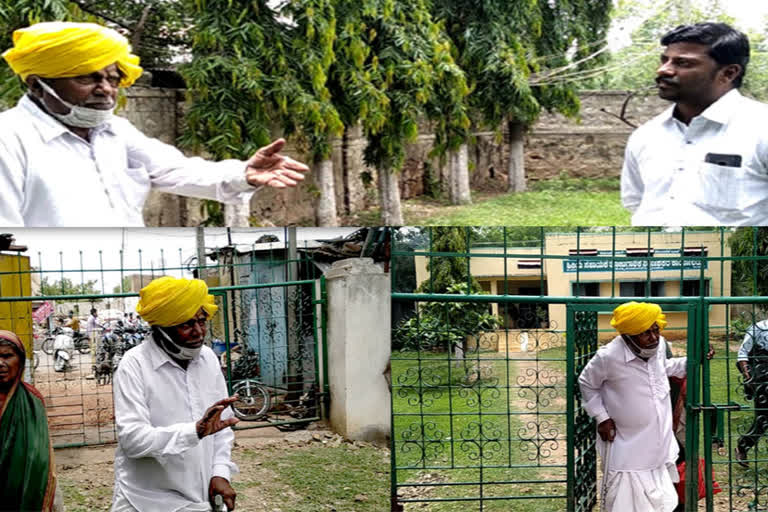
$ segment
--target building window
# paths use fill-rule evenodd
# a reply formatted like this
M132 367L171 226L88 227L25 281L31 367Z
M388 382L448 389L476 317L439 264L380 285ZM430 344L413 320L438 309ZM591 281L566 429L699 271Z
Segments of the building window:
M701 293L700 281L697 279L685 280L683 282L682 296L709 296L709 280L704 280L704 291L705 292Z
M569 249L569 255L572 256L598 256L598 250L596 249Z
M652 257L655 252L655 248L642 247L644 248L626 248L625 253L627 257Z
M491 290L491 282L489 281L478 281L482 291L490 294Z
M592 297L596 297L600 296L600 283L594 282L589 282L585 283L582 282L578 283L572 283L572 296Z
M702 256L706 257L708 254L708 248L701 246L699 247L685 247L683 251L683 257L691 257Z
M538 269L542 268L542 263L541 259L522 259L517 261L517 269Z
M635 281L633 282L620 282L620 296L625 297L641 297L646 296L646 281ZM665 283L662 281L652 281L650 288L650 296L665 296Z

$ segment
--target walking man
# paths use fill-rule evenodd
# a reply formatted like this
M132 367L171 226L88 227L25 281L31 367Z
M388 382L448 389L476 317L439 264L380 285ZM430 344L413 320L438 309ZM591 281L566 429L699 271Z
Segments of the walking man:
M91 308L89 317L86 324L86 334L89 338L91 359L91 366L95 369L98 347L99 349L99 338L101 333L105 326L98 321L98 312L96 308ZM95 370L88 378L94 378Z
M204 281L163 277L154 280L141 290L137 312L153 328L149 338L143 343L125 354L114 377L114 402L118 441L115 459L115 484L112 512L209 512L216 495L221 495L229 510L234 510L236 494L230 484L231 474L238 469L230 459L234 434L229 427L238 422L228 407L237 398L228 396L227 388L215 354L203 341L207 332L206 321L218 311Z
M737 366L744 379L744 387L745 395L748 400L754 400L754 409L755 417L748 431L739 438L735 453L735 458L742 467L748 467L746 460L750 449L756 446L759 440L768 429L768 319L753 324L747 331L738 352L737 359Z
M679 479L676 464L679 449L673 432L669 377L683 377L686 373L687 357L667 359L665 339L659 333L666 325L666 319L659 305L648 303L628 302L614 309L611 325L620 333L612 341L600 348L581 373L579 383L585 411L597 421L597 448L602 460L604 470L602 498L605 510L611 512L672 512L677 505L678 499L674 485ZM714 353L711 349L707 356L710 360Z
M643 125L632 134L627 145L621 180L622 203L632 214L632 225L768 225L768 134L764 129L768 106L743 96L739 92L750 57L750 43L744 34L723 23L700 23L675 28L662 37L663 51L656 78L659 96L674 103L666 111Z
M308 167L279 153L285 143L282 138L260 149L248 161L234 160L210 162L200 158L188 158L176 148L141 134L127 119L113 116L119 87L130 87L142 73L138 57L132 54L128 41L114 30L91 23L47 22L20 29L13 33L14 46L2 54L9 66L27 85L28 91L13 109L0 113L0 226L70 227L75 226L143 226L142 208L151 189L234 204L247 203L258 188L265 186L276 188L294 187L303 179Z

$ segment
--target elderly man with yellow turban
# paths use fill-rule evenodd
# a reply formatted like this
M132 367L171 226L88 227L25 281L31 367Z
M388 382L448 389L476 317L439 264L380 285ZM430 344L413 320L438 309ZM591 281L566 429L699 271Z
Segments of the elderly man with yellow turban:
M176 148L144 135L126 119L113 116L118 89L132 85L142 72L138 57L132 54L128 41L116 31L91 23L47 22L16 30L13 35L14 46L2 54L8 65L27 85L28 91L14 108L0 114L0 226L143 226L142 209L150 189L235 204L246 203L259 186L282 188L296 186L308 170L307 166L279 154L286 141L280 139L260 149L248 161L232 160L210 162L200 158L187 158Z
M139 346L126 352L114 377L114 403L118 442L115 458L115 482L112 512L195 512L210 511L215 495L221 495L229 510L234 510L236 495L230 484L231 473L238 470L231 460L231 451L234 435L230 427L238 422L228 407L237 398L229 396L216 354L203 343L206 333L206 323L217 309L204 281L163 277L154 280L141 290L137 313L152 326L151 335Z
M579 383L585 411L596 420L598 433L597 446L603 462L604 473L602 487L604 510L611 512L672 512L679 503L674 485L679 479L676 464L679 448L674 436L668 377L685 377L687 357L667 359L666 342L659 332L667 325L665 317L659 305L632 301L621 305L614 310L611 324L620 333L612 341L600 348L581 373Z

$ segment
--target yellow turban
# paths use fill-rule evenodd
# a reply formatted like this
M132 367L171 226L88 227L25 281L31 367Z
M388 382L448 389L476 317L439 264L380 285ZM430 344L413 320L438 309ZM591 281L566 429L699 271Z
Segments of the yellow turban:
M45 22L16 30L13 34L13 47L4 52L3 56L13 71L24 80L33 73L44 78L65 78L85 75L101 70L115 63L123 75L120 85L126 87L131 86L142 73L138 56L131 54L131 46L126 38L114 30L93 23Z
M661 331L667 324L666 319L659 305L650 303L640 303L632 301L617 307L613 312L613 316L611 320L611 326L617 329L620 334L636 335L648 330L655 322Z
M214 303L214 297L208 294L208 287L204 281L197 279L179 279L168 276L154 280L140 290L140 299L136 309L138 313L145 321L154 326L167 327L178 325L192 319L198 311L202 307L209 317L213 316L219 308Z

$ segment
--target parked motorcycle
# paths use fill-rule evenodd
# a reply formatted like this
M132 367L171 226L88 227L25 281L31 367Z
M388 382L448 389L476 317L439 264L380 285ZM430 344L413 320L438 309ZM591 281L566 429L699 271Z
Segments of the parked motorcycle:
M56 336L63 334L71 337L75 348L82 354L86 354L90 352L90 346L88 337L79 331L75 331L68 327L55 327L43 342L41 347L44 352L49 355L53 355L53 344Z
M73 356L75 347L72 337L65 334L60 334L55 337L53 344L54 371L59 372L66 372L72 370Z

